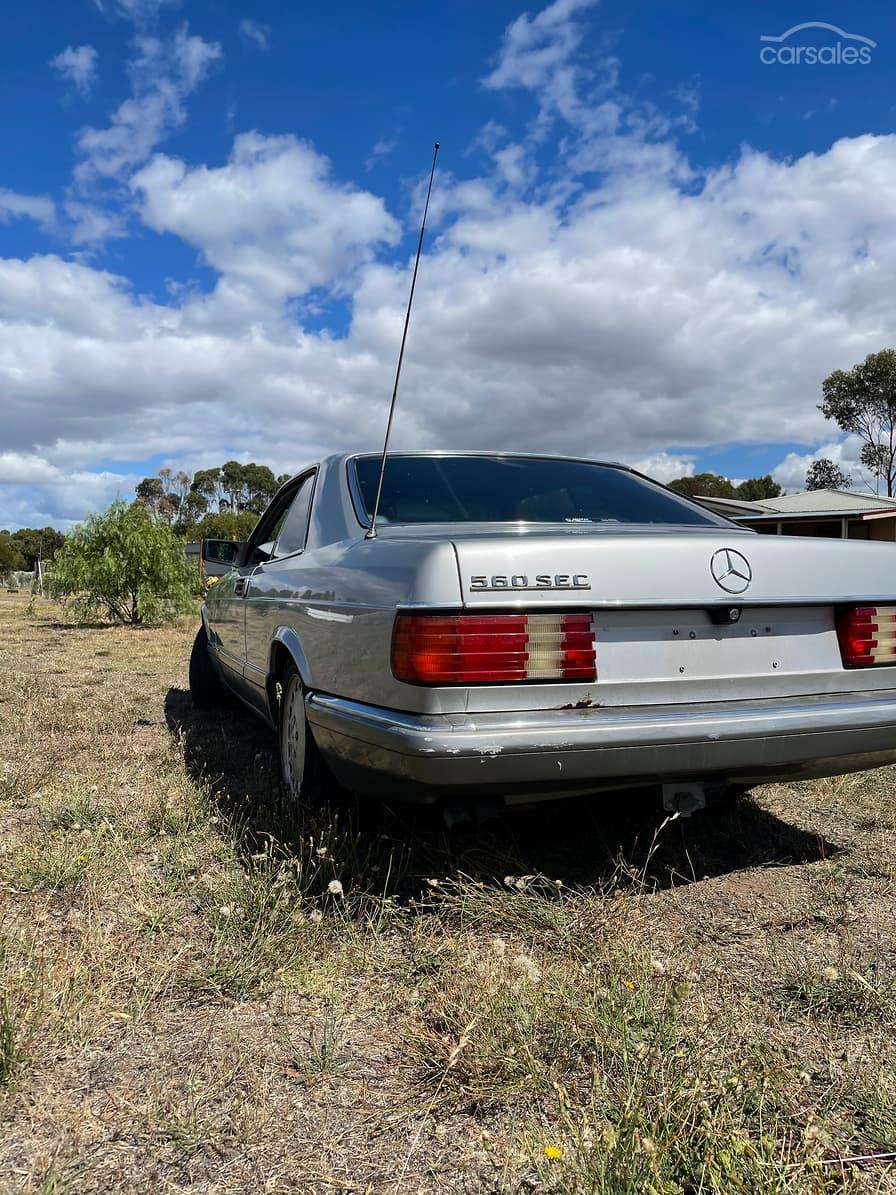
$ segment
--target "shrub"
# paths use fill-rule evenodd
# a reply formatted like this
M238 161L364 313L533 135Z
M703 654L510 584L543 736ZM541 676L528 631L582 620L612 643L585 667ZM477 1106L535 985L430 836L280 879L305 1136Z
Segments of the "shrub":
M103 513L92 515L72 532L55 558L50 583L51 595L67 603L79 618L105 617L113 621L136 625L146 622L169 621L190 609L199 578L186 559L182 543L165 523L155 519L145 507L118 500Z

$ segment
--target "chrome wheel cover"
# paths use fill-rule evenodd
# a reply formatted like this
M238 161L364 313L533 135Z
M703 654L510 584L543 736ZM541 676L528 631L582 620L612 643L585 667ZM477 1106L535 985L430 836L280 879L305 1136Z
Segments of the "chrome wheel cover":
M281 727L281 741L280 745L283 782L289 796L295 799L301 798L304 779L306 756L306 738L307 734L303 690L298 676L292 675L283 698L283 711Z

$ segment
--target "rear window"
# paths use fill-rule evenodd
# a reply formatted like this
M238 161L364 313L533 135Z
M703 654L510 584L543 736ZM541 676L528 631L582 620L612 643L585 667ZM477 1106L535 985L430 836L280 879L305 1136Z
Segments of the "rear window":
M605 524L724 525L725 521L652 483L619 468L585 462L516 457L440 456L429 457L392 455L387 458L378 520L384 523L530 522L535 523ZM359 457L352 461L364 515L369 522L375 499L380 463L380 457Z

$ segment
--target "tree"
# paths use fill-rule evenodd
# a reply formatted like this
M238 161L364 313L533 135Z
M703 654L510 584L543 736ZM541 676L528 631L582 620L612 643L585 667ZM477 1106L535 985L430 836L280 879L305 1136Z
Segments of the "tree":
M807 473L805 483L807 490L832 489L843 489L850 485L851 479L837 464L825 458L814 460Z
M823 381L823 400L819 407L825 417L836 422L844 432L858 436L862 443L860 454L861 465L886 486L887 496L893 496L896 489L896 349L884 349L868 356L849 371L836 370Z
M65 537L54 528L48 526L42 529L34 528L21 528L11 534L10 539L13 546L21 555L23 562L20 567L29 571L33 571L39 558L45 562L52 560L55 553L65 541Z
M229 511L223 511L219 513L210 512L186 530L190 540L209 539L229 539L242 541L248 539L258 520L258 516L248 510L235 514Z
M747 479L734 488L734 496L745 501L758 501L763 499L779 497L782 493L782 487L768 474L760 477Z
M0 578L8 576L12 572L21 569L24 563L23 559L8 531L0 531Z
M204 495L197 491L190 491L184 499L180 507L177 528L187 528L201 518L208 511L208 503Z
M196 495L205 502L204 511L211 506L218 510L222 509L227 501L226 491L222 483L221 470L220 466L195 472L190 489L190 495Z
M725 477L709 472L704 472L691 477L684 477L670 482L668 486L678 492L691 497L701 496L710 497L734 498L734 488L731 482Z
M51 595L62 600L82 619L103 616L111 620L136 625L146 622L170 621L192 608L197 575L185 557L183 546L167 524L154 518L146 507L137 502L130 505L120 500L113 503L104 513L92 515L73 531L55 558L49 584Z
M194 499L191 493L192 479L188 473L181 471L175 474L169 467L164 467L159 469L157 477L145 478L136 487L136 501L146 506L170 525L180 516L187 500L193 500L192 517L199 517L207 508L207 500L198 494Z
M278 481L269 467L251 462L244 467L243 472L245 490L247 496L243 508L261 515L279 488Z
M149 477L141 480L135 488L136 502L157 514L160 505L165 495L163 484L161 479L157 477Z
M168 491L169 497L176 501L178 511L180 510L189 493L192 479L188 473L184 471L180 471L172 477Z
M231 460L224 463L220 469L221 484L230 510L235 513L244 508L248 493L245 474L245 467L239 461Z

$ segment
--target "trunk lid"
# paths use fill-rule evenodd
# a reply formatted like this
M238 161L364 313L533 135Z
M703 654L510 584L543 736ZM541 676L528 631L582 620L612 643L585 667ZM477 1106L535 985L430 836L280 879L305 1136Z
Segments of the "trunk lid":
M833 620L837 604L893 601L896 594L896 554L892 545L758 535L735 528L694 530L573 528L556 531L453 534L463 606L471 611L519 608L534 611L552 609L591 610L596 634L598 680L589 684L525 685L469 690L469 709L544 707L556 704L633 705L743 699L894 687L896 668L844 670Z
M612 531L575 528L552 533L452 536L457 556L462 599L470 607L495 607L512 603L540 606L677 607L735 604L818 604L891 597L896 593L896 553L890 544L760 535L736 529L713 528L702 531L639 529ZM733 576L717 579L731 563L736 566ZM735 554L726 560L716 554L728 552ZM743 583L736 574L748 572Z

